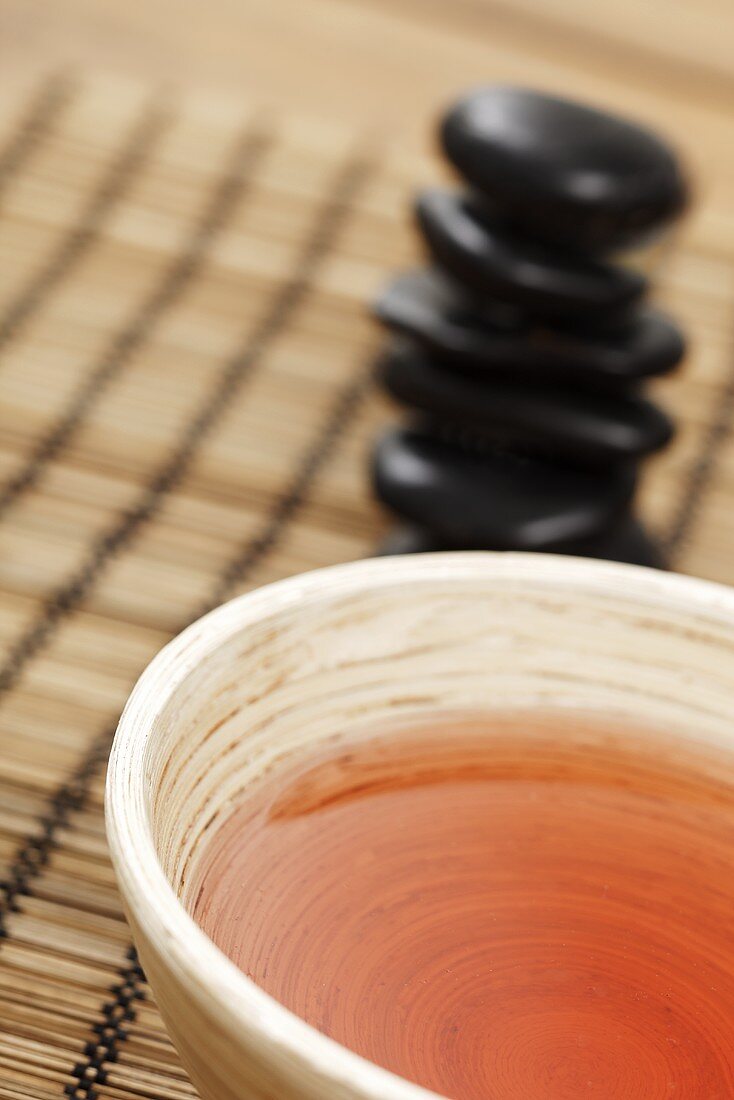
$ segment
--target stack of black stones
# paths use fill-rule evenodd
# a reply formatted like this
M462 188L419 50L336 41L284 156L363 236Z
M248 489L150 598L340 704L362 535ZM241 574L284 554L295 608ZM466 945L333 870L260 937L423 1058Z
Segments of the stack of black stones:
M432 266L396 277L378 300L375 313L394 336L378 367L381 385L411 413L409 423L379 438L373 454L373 484L378 498L402 520L383 548L385 554L445 549L514 549L575 554L661 566L657 548L631 510L640 462L669 443L674 430L668 416L641 394L646 379L672 371L685 352L681 333L665 316L643 303L648 279L631 264L609 258L652 241L682 211L687 191L676 156L655 135L626 121L574 103L527 90L495 86L475 92L448 111L440 131L444 151L466 185L460 190L421 193L416 204L417 219Z

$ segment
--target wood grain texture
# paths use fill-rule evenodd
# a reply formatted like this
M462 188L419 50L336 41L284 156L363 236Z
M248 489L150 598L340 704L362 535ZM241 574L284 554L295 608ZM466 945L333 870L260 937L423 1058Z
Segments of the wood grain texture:
M104 841L100 808L102 776L111 730L140 669L172 634L212 601L301 570L367 555L385 523L365 492L364 456L370 437L392 413L366 388L365 371L379 341L364 306L387 273L414 261L418 250L405 213L412 188L444 172L430 155L432 119L443 101L473 82L505 78L562 90L624 110L663 128L679 145L694 171L698 200L661 272L659 298L689 330L692 350L682 374L655 387L682 426L675 446L650 467L642 502L646 517L675 547L677 568L725 582L734 581L733 456L730 407L734 373L734 162L731 155L731 76L724 50L733 14L718 0L704 0L693 19L682 5L645 4L590 11L574 0L504 4L498 0L298 0L214 0L205 7L173 1L60 0L52 5L5 0L0 8L4 50L0 105L0 322L10 334L0 353L0 664L31 643L20 674L0 705L0 1098L45 1100L67 1088L82 1100L176 1099L193 1096L130 949ZM259 355L248 381L186 463L185 477L159 495L157 508L79 589L75 582L94 544L120 526L177 448L227 359L248 341L288 278L340 171L357 156L371 165L300 301ZM166 120L96 218L93 234L69 252L96 194L149 112ZM40 285L19 326L8 323L24 288ZM257 132L268 147L238 163L239 144ZM43 608L63 589L63 608L49 631ZM62 279L42 276L59 254L66 257Z

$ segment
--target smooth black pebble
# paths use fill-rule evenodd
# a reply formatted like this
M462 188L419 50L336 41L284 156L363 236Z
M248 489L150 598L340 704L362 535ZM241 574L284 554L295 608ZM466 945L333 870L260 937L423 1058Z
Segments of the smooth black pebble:
M669 418L652 403L640 397L598 394L591 391L469 378L436 363L414 346L404 341L387 352L377 366L378 378L390 394L401 403L458 424L475 428L493 439L511 444L529 441L532 447L562 458L600 464L639 459L665 446L673 436L673 425Z
M596 539L583 541L567 546L564 552L571 555L620 562L664 570L665 564L662 554L641 523L632 515L628 513L622 519L611 531Z
M522 226L529 234L550 243L586 253L603 252L623 246L673 218L686 203L686 185L673 151L650 131L628 121L578 103L528 89L499 86L479 88L455 105L446 115L440 132L445 153L463 177L483 193L492 208Z
M416 215L420 228L434 261L457 279L476 292L516 306L532 315L552 318L580 316L590 320L599 315L607 316L627 310L646 290L646 278L632 270L554 250L492 224L482 217L481 210L470 195L436 189L423 192L416 201Z
M403 518L433 533L451 547L485 549L562 550L566 544L594 538L613 528L631 500L635 485L635 472L628 463L605 471L586 471L508 454L480 455L462 451L448 442L408 429L394 429L379 438L373 453L372 476L377 498Z
M568 545L563 552L568 555L588 557L660 569L666 568L661 554L641 523L628 512L610 533L602 535L596 539ZM376 552L376 556L387 556L439 552L447 549L447 545L429 530L408 524L398 524L388 533Z
M626 388L642 379L671 371L684 355L685 346L680 332L665 316L649 308L639 309L630 319L614 327L594 330L533 326L503 327L489 320L478 303L457 284L434 269L410 271L396 277L384 290L373 307L379 321L394 330L412 337L454 367L485 377L500 374L517 381L529 380L566 383L604 389Z
M413 525L398 525L391 530L378 547L375 556L391 556L442 551L447 549L446 544L430 531Z

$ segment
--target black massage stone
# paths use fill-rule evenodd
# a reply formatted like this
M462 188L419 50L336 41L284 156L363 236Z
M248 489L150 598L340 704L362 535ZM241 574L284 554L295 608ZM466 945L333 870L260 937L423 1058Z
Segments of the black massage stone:
M423 191L416 200L415 213L430 265L394 277L375 303L375 314L393 336L376 367L381 386L410 415L406 427L387 431L374 447L372 473L375 494L400 522L379 553L414 553L446 549L528 550L581 555L662 568L660 553L631 508L641 462L667 445L674 434L671 419L642 393L644 382L674 369L685 353L684 340L672 321L644 302L648 280L616 254L624 246L639 245L664 229L686 204L686 186L675 155L656 135L630 122L586 106L525 89L490 87L473 92L448 112L440 129L444 151L464 182L464 189Z
M471 196L449 191L434 190L421 193L416 202L417 220L434 262L478 295L509 304L533 316L547 318L583 318L606 317L623 312L641 297L646 288L646 278L630 269L559 252L532 240L526 240L482 218L481 210Z
M382 292L375 305L376 317L392 330L410 336L453 367L485 377L501 374L509 378L576 384L591 388L612 389L626 388L645 379L667 373L679 363L685 350L681 334L663 314L646 307L607 328L577 328L551 329L546 325L513 321L502 326L484 314L480 305L471 297L463 296L460 287L436 270L410 271L394 278Z
M664 568L664 562L660 552L641 524L628 511L608 535L587 542L583 541L565 546L562 553L574 556L591 557L654 568ZM434 533L425 528L406 523L393 528L377 550L377 556L387 556L446 551L457 547L451 547Z
M542 550L559 550L568 544L606 534L613 528L631 500L635 484L634 468L628 464L600 472L573 468L548 461L502 453L487 455L468 452L427 433L404 428L386 432L378 442L373 455L373 483L377 497L394 512L435 533L451 548Z
M605 395L575 388L470 378L445 367L408 345L398 345L378 363L378 377L386 390L401 404L477 431L487 439L521 447L528 442L549 454L585 463L608 465L615 462L639 459L664 447L672 439L673 427L669 418L651 402L637 395Z
M530 235L554 245L586 253L606 252L635 241L674 218L685 204L686 187L675 155L659 138L645 128L590 107L532 90L500 86L483 88L471 93L446 114L441 131L445 153L466 182L487 198L489 208L512 220Z

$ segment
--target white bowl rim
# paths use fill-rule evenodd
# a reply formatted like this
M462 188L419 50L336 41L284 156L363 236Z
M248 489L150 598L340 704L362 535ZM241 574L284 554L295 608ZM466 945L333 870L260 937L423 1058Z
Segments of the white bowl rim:
M441 1100L436 1094L379 1067L319 1032L270 996L237 968L197 925L179 901L158 860L145 811L146 776L140 763L153 720L196 665L242 629L296 605L319 601L334 590L346 596L412 582L486 580L525 582L561 591L572 599L584 592L618 594L627 602L633 599L645 607L704 614L728 623L734 637L734 589L714 582L630 565L555 555L471 551L374 558L319 569L255 589L216 608L173 639L151 661L136 684L122 714L109 761L105 799L108 839L117 876L146 935L160 945L165 942L168 962L194 998L215 1009L227 1030L254 1034L305 1068L335 1083L341 1082L367 1100Z

